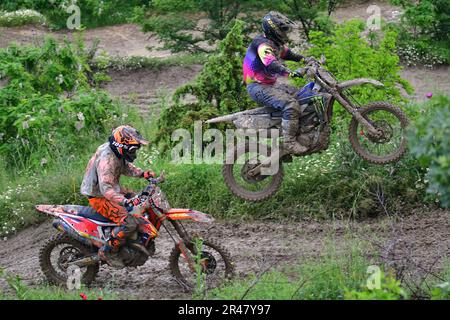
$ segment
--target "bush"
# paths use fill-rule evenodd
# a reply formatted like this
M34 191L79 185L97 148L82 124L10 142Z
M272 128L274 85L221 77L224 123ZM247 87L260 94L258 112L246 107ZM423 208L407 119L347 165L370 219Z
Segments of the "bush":
M4 12L0 11L0 27L11 27L20 26L28 24L45 24L45 18L39 12L32 10L18 10L11 12Z
M123 23L127 22L128 17L132 14L134 8L142 6L148 3L148 0L129 0L125 1L119 0L64 0L54 0L50 1L46 0L4 0L0 5L0 10L13 11L23 9L32 9L37 11L45 16L50 27L57 29L63 29L67 27L67 20L72 15L72 11L67 12L68 7L73 4L77 5L80 9L80 19L82 26L89 28L99 27L109 25Z
M433 98L430 102L424 105L415 123L411 128L408 135L411 153L417 157L420 163L427 171L425 177L428 183L427 192L436 196L439 200L442 206L447 207L450 205L450 142L449 138L450 134L450 98L446 96L438 96Z
M384 88L378 88L369 85L355 87L351 89L353 96L362 104L372 101L389 101L394 103L406 101L402 96L398 85L401 85L408 93L412 93L413 90L410 84L399 75L401 69L398 65L399 59L395 51L395 47L396 33L391 31L385 31L383 38L378 46L372 46L364 39L359 35L364 29L364 22L357 20L350 20L336 27L331 36L328 36L322 32L318 31L311 32L310 38L312 47L308 50L307 54L319 58L323 53L327 59L325 67L332 72L339 81L347 80L364 77L376 79L384 84ZM343 108L337 112L342 116Z
M369 289L366 285L362 285L362 289L360 291L356 290L349 290L347 289L344 295L346 300L394 300L407 299L407 295L401 286L400 281L389 275L386 276L384 272L380 271L380 288Z
M450 44L448 40L448 36L450 32L450 3L446 0L423 0L419 1L405 0L390 0L393 4L402 6L403 12L400 25L394 27L399 31L398 46L398 52L403 61L408 65L424 64L426 66L431 68L435 65L450 63Z
M111 121L120 116L119 105L113 102L105 92L93 88L96 79L103 79L102 75L92 71L89 63L93 53L85 50L81 42L76 45L66 42L58 45L54 39L49 38L42 47L27 46L21 47L15 44L5 49L0 49L0 78L6 79L6 84L0 91L0 139L2 143L0 147L0 157L13 167L32 167L41 164L42 158L49 162L58 149L72 149L72 153L76 153L88 139L105 133L112 127ZM79 143L74 148L74 142Z
M163 150L166 150L171 145L170 138L173 131L179 128L188 128L192 129L195 121L200 120L204 120L212 117L218 115L246 109L250 106L255 105L251 101L242 83L242 63L245 53L243 29L245 25L241 20L237 20L229 34L219 45L218 52L210 56L205 64L203 69L193 82L183 86L177 89L173 97L175 104L162 110L158 124L159 132L155 140L161 144ZM182 98L189 94L195 96L196 102L188 104L182 102Z

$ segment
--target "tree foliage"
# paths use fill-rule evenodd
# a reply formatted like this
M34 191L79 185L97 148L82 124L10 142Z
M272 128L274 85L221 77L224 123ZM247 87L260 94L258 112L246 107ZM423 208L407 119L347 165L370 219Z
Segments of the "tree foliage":
M336 27L330 36L320 31L315 31L311 32L311 43L312 47L308 50L307 55L319 57L323 54L327 59L326 64L326 68L332 72L340 81L364 77L376 79L384 84L384 88L377 88L373 86L360 86L352 88L353 95L362 103L366 103L370 101L387 100L394 102L398 102L404 100L398 87L399 83L408 93L412 93L412 87L406 80L402 79L399 73L402 68L398 65L399 59L395 50L396 33L392 31L386 31L378 46L371 46L360 34L364 29L364 22L357 20L350 20Z
M73 14L73 10L68 10L72 4L77 5L80 10L80 20L82 25L89 28L102 26L126 22L128 17L132 12L134 8L147 4L150 0L129 0L125 1L121 0L2 0L0 3L0 10L11 11L22 9L32 9L37 11L44 15L51 27L58 29L66 28L67 19Z
M415 155L427 172L425 177L428 181L428 187L427 192L436 196L444 207L450 206L450 109L450 98L443 96L439 96L432 99L421 111L409 133L409 141L411 149L411 153Z
M114 115L118 116L118 109L106 93L92 88L93 80L99 76L90 69L89 60L94 54L83 47L80 41L77 46L66 41L59 45L55 39L48 38L42 47L12 45L5 49L0 49L0 77L4 85L0 89L0 156L13 164L17 164L19 158L26 162L30 160L39 162L43 156L48 157L56 153L57 146L64 142L69 145L75 141L80 144L71 147L75 150L82 147L81 135L88 130L90 136L104 132L109 127L107 122Z
M204 120L219 115L246 109L250 106L253 105L242 82L242 63L244 56L246 47L244 43L245 38L243 32L245 25L242 21L236 20L231 30L223 41L221 41L217 52L209 57L203 69L193 82L183 86L176 90L174 94L174 105L163 110L160 118L158 122L159 132L157 140L167 147L170 143L169 141L171 133L178 128L192 128L194 121L199 120ZM197 101L191 103L184 103L183 98L188 95L193 95Z

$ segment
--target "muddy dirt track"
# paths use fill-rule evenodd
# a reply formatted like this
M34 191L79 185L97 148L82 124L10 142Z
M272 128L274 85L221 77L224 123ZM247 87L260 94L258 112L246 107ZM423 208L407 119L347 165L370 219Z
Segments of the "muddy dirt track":
M382 218L357 222L334 221L318 222L312 221L290 222L217 222L206 234L195 224L188 225L189 229L224 245L231 254L236 266L237 276L241 277L254 272L259 272L268 266L281 267L286 264L293 264L322 255L331 241L339 249L349 243L343 240L351 234L353 241L368 241L367 257L370 259L379 252L386 258L385 262L389 263L410 260L408 264L411 272L418 276L432 265L437 270L447 261L450 245L450 211L435 210L431 212L422 213L414 212L396 222L388 218ZM144 265L135 269L116 270L106 267L102 268L92 287L108 289L119 294L119 298L156 299L173 299L190 298L189 294L185 293L173 279L168 268L168 258L173 245L167 234L163 229L156 243L156 255ZM0 256L0 266L11 274L18 274L26 284L35 285L44 283L44 278L39 269L38 252L44 241L56 232L49 221L39 225L30 227L1 243ZM5 282L0 282L0 287L7 288Z

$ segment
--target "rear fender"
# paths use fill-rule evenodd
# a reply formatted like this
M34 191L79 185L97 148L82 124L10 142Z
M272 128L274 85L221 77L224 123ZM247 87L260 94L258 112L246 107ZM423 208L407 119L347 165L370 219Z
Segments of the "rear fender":
M173 209L169 210L166 214L166 217L171 220L191 220L202 223L210 223L214 222L214 218L208 214L204 213L194 210L189 209L185 209L175 208L177 209Z
M111 224L100 223L100 225L89 219L77 215L81 206L71 205L36 205L36 210L58 218L53 221L53 226L60 231L66 233L77 240L86 244L93 244L97 246L105 242L103 233L102 226L115 226Z
M383 83L373 79L363 78L357 78L359 79L355 79L342 82L337 85L338 90L342 90L355 86L366 84L371 84L377 87L382 87L384 86Z

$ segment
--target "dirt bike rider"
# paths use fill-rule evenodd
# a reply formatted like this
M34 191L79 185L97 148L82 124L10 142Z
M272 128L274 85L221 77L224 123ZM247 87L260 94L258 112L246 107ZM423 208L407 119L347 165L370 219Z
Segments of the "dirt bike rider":
M276 84L277 76L298 76L296 72L290 70L279 61L279 59L294 61L298 62L310 59L291 51L285 44L288 40L288 34L296 24L279 12L272 11L264 16L262 23L262 28L265 35L260 35L254 38L247 50L243 65L243 75L247 90L252 99L259 103L282 111L282 133L284 141L283 146L288 153L299 154L306 152L307 148L299 143L296 139L296 135L299 126L300 106L295 96L298 89L291 86Z
M117 254L121 245L125 243L127 237L134 233L138 227L140 221L128 212L132 210L133 205L133 199L128 199L125 195L130 192L119 185L119 179L121 175L143 178L155 177L155 173L151 171L144 171L132 164L136 157L136 153L142 145L148 145L148 143L136 129L127 125L122 125L113 130L108 142L101 145L88 163L80 191L84 195L88 196L90 206L103 216L111 220L120 226L114 228L108 241L99 251L99 255L100 259L115 267L122 267L123 265Z

